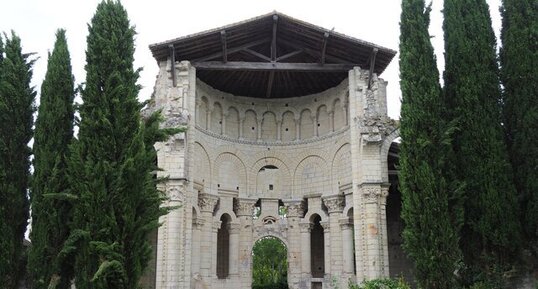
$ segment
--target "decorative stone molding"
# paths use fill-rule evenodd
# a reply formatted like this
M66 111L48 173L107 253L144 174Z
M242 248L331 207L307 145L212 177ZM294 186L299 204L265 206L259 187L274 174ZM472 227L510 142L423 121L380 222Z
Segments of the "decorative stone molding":
M205 193L201 193L203 194L199 194L198 203L199 209L203 212L209 212L213 213L213 212L218 201L218 196L213 195Z
M287 217L303 217L304 215L304 202L301 200L287 200L289 201L283 200L284 203L287 208Z
M369 203L376 203L381 202L383 205L386 201L386 197L388 196L388 191L389 185L383 184L375 185L377 184L366 184L361 186L360 185L360 189L364 202L368 204Z
M329 233L330 231L330 223L327 221L321 221L320 224L322 226L324 233Z
M349 130L349 126L346 125L337 131L326 134L322 136L314 137L313 138L289 141L279 141L277 140L273 141L255 140L237 139L233 138L210 131L195 124L195 129L207 135L218 139L241 144L255 145L268 146L286 146L302 144L306 144L315 143L324 140L339 136L343 134Z
M328 210L329 214L338 213L342 213L342 212L344 208L344 199L342 195L331 195L333 196L322 197L323 203L324 203Z
M241 224L239 223L229 223L227 226L228 231L229 229L230 234L238 234L240 232Z
M234 211L238 217L241 216L253 216L254 211L254 207L257 200L256 199L252 199L238 198L234 204Z
M166 194L169 199L169 201L174 202L183 202L185 198L184 190L184 186L182 185L170 185L172 186L167 186L166 190Z
M350 219L349 217L343 217L345 218L340 218L338 221L340 226L342 230L351 229L353 228L353 223Z
M193 227L196 228L200 228L204 225L206 221L204 219L200 218L195 218L197 219L193 219Z
M312 229L313 225L312 223L308 222L300 222L299 225L301 234L302 233L310 233Z

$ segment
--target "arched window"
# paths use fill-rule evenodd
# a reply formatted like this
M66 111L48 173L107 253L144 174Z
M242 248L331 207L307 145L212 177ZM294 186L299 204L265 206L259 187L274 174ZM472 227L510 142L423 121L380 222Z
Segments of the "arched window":
M224 279L228 277L229 273L229 241L230 233L229 235L230 216L226 214L223 214L220 219L221 223L220 229L218 230L217 237L217 264L216 268L217 272L216 272L218 279Z
M324 258L325 254L324 249L324 235L323 228L320 223L322 218L318 215L315 215L313 221L313 226L311 232L311 262L312 278L323 278L325 271L325 262Z

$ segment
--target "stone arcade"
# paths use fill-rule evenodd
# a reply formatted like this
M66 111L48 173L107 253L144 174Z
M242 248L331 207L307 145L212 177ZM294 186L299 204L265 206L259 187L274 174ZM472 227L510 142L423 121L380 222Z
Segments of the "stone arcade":
M161 176L169 176L161 188L169 198L169 206L180 206L161 219L162 225L153 237L157 249L150 269L143 281L147 288L252 288L252 247L255 242L266 235L281 239L288 249L288 280L290 288L346 288L349 279L355 281L395 275L410 276L410 264L401 251L400 193L396 189L398 148L394 141L398 136L397 123L387 117L385 81L378 77L395 55L395 51L312 25L273 11L269 14L224 27L152 45L151 50L160 68L149 110L162 109L167 127L187 126L188 131L156 145Z

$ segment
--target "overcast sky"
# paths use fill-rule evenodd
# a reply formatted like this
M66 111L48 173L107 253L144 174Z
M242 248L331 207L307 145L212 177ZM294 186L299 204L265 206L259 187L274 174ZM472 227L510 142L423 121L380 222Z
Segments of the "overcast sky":
M399 35L399 20L401 9L399 0L333 0L329 1L299 0L273 0L267 1L245 0L223 0L219 1L197 0L124 0L123 3L138 34L136 40L135 66L144 68L138 83L144 87L140 94L140 99L147 99L151 95L157 72L157 65L148 48L151 44L225 25L268 13L274 10L316 25L342 33L398 51ZM67 30L68 43L71 54L74 75L77 83L84 82L85 75L84 71L87 27L100 0L3 0L0 11L0 31L8 32L12 29L22 38L23 52L36 52L39 58L34 67L33 83L38 91L46 71L47 52L53 48L55 29L62 28ZM398 54L381 76L388 81L389 116L399 118L400 100L401 94L399 89ZM442 0L433 0L433 10L430 31L441 71L443 66L443 43L441 26L442 22L441 14ZM488 0L495 33L499 34L500 26L499 5L501 0Z

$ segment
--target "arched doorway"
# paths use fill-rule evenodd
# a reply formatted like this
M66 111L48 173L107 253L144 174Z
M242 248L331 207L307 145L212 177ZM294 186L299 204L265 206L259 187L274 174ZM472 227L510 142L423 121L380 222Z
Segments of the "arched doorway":
M255 242L252 253L253 262L252 273L252 289L288 289L288 284L287 278L288 272L288 251L286 246L280 239L270 236L262 238Z

